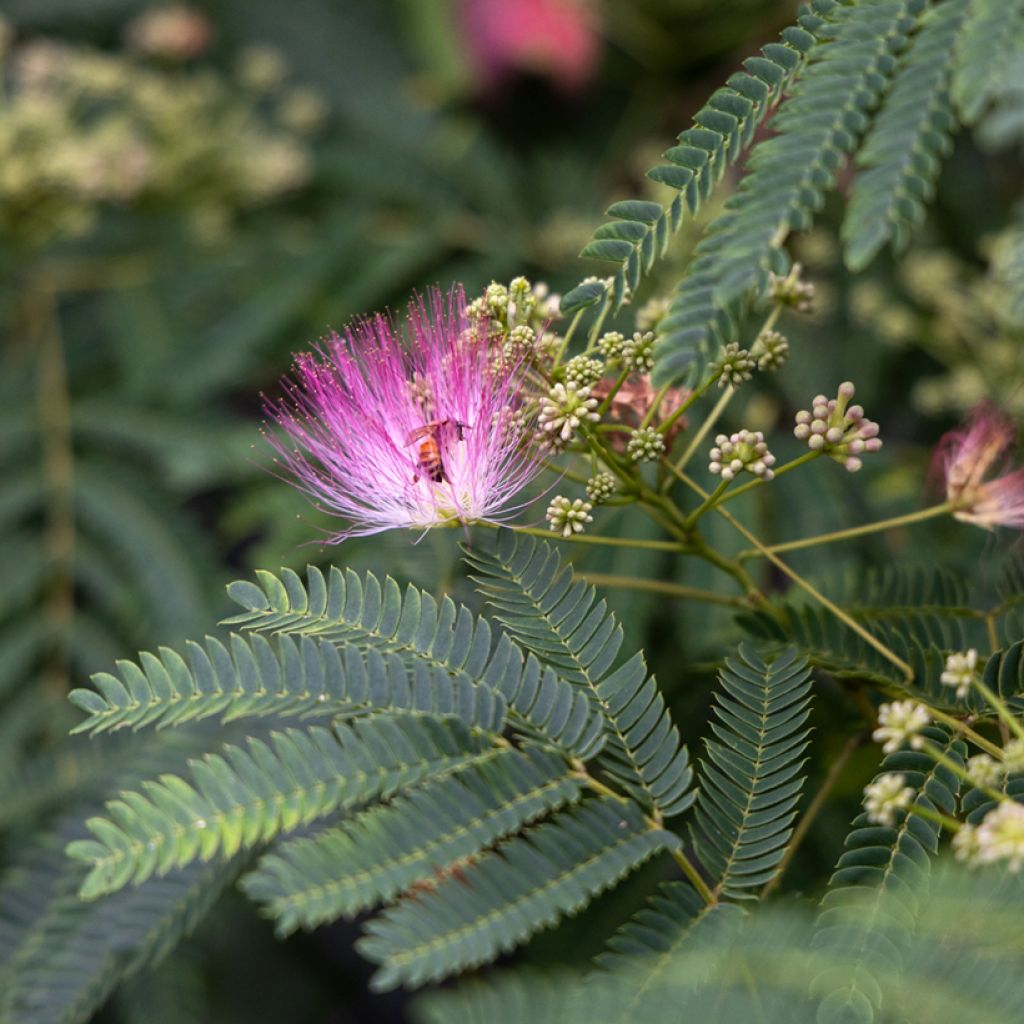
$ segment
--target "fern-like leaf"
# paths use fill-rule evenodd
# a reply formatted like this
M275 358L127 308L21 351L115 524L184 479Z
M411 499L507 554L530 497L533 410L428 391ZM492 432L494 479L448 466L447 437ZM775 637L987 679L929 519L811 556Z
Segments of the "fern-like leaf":
M811 678L807 662L790 649L768 664L750 648L741 646L735 659L727 659L721 677L715 712L720 721L711 725L717 739L708 739L706 759L701 763L701 783L694 816L693 836L700 862L713 880L716 894L737 898L750 898L773 877L785 852L805 779L802 754L808 746Z
M418 665L451 674L459 685L478 682L493 688L505 701L510 713L551 745L585 759L594 755L603 741L601 717L592 711L585 697L550 671L542 670L535 657L524 659L521 651L503 634L495 644L488 622L446 598L438 604L432 596L409 585L404 594L390 576L382 583L370 572L363 579L350 570L331 569L327 577L312 566L307 570L307 586L292 570L282 570L280 577L268 572L257 572L260 586L244 580L231 585L228 592L246 611L227 621L250 630L316 639L368 651L394 654L415 672Z
M279 636L273 646L259 634L248 639L232 634L229 647L209 636L204 647L194 643L188 645L189 663L173 650L162 648L158 657L144 652L138 662L119 661L120 678L104 672L92 677L97 690L76 689L69 699L89 714L73 731L97 733L126 727L137 728L152 724L173 725L218 714L226 720L242 717L299 715L310 712L353 715L374 710L449 715L459 718L465 725L499 733L504 723L504 699L490 687L473 684L465 675L453 676L438 667L419 660L409 668L396 653L369 649L363 654L355 647L338 648L335 644L301 636L298 642L287 636Z
M727 202L725 212L710 226L659 327L657 376L663 381L699 376L719 345L736 337L739 323L756 297L766 291L769 272L785 273L788 261L780 246L789 231L807 229L833 184L844 156L852 151L868 124L867 112L876 104L896 63L893 54L901 49L924 0L862 0L856 4L817 0L812 7L825 19L814 31L821 41L812 47L784 103L769 124L775 135L754 148L738 193Z
M550 820L505 843L459 873L447 876L434 889L407 897L367 924L367 934L358 944L362 953L381 966L372 983L379 990L436 980L486 962L520 944L536 932L585 906L593 897L657 851L678 845L673 835L650 827L636 805L609 798L599 798L558 814Z
M497 752L493 759L425 785L382 806L371 808L341 826L281 844L243 879L243 889L276 920L279 933L286 934L300 927L310 928L339 917L351 917L417 884L430 883L435 874L478 854L491 843L565 803L577 800L583 781L569 773L565 760L547 751L527 748L521 751L507 749Z
M952 94L961 118L967 124L974 124L1000 90L1000 83L1009 64L1019 55L1024 44L1024 0L971 0L969 11L956 45Z
M936 852L941 828L937 823L909 813L894 827L875 825L863 813L856 818L822 904L814 940L815 946L842 960L842 970L826 972L816 983L823 997L819 1015L820 1024L852 1020L871 1022L880 1010L879 988L871 975L875 967L889 973L897 969L912 935L917 896L925 894L931 856ZM905 750L886 755L880 773L900 772L917 792L916 801L927 810L953 814L960 783L956 774L924 753ZM931 727L922 733L951 760L963 765L965 745L942 729Z
M88 900L200 859L229 855L341 808L388 795L423 778L445 774L492 753L483 737L470 733L455 721L378 717L334 727L271 733L267 742L252 738L245 749L233 746L190 762L192 784L170 773L143 784L142 791L126 791L106 805L108 817L94 817L86 823L94 838L72 842L67 853L91 867L80 894Z
M842 231L847 265L854 270L863 269L889 240L897 252L907 246L912 230L924 220L926 202L932 197L941 162L952 148L951 134L956 126L949 90L955 42L969 7L969 0L946 0L923 14L920 28L898 66L890 89L856 160L861 170L855 180Z
M564 565L557 551L548 543L508 530L500 532L492 550L466 549L466 560L479 572L474 581L495 608L500 622L518 642L554 668L560 676L580 688L604 719L608 742L599 760L608 772L650 809L666 817L680 813L692 803L690 759L653 678L648 676L642 654L636 655L616 670L611 670L622 643L622 629L603 601L597 601L594 587L574 578L570 567Z
M665 251L673 233L678 231L687 213L696 215L730 165L736 163L768 112L792 81L815 37L808 29L817 27L818 19L806 14L798 25L784 29L780 42L766 45L759 56L744 60L744 70L731 76L724 87L717 90L693 118L695 124L678 135L677 144L662 154L666 162L648 171L648 177L678 191L666 208L657 202L630 200L616 203L605 212L614 219L600 226L591 242L581 251L581 257L618 264L609 293L614 310L619 308L628 295L636 291L643 275ZM583 285L565 295L562 308L567 315L598 302L604 291Z

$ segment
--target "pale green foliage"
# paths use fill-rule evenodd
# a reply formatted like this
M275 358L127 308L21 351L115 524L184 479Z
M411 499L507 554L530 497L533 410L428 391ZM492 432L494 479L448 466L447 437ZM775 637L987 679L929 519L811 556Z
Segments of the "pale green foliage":
M192 783L169 773L143 785L142 791L125 791L107 805L108 817L88 819L87 825L95 838L73 842L68 849L69 855L88 864L91 870L80 891L84 899L93 898L200 859L207 860L218 854L226 857L341 808L388 795L423 778L440 776L486 755L486 743L453 722L381 717L333 727L272 733L267 740L251 739L245 748L233 746L190 763Z
M735 339L739 323L757 296L766 292L769 272L785 273L788 260L781 247L789 231L807 229L835 181L844 156L854 150L869 121L868 112L877 102L896 64L894 54L903 47L923 0L867 0L854 4L819 0L811 6L825 19L815 30L821 41L809 51L806 63L769 126L776 134L753 149L737 194L728 200L725 213L712 223L672 301L668 314L659 324L658 374L662 381L698 373L719 345Z
M856 176L843 227L847 265L855 270L866 266L887 241L898 251L908 244L912 229L924 221L926 210L925 205L932 197L942 160L952 148L950 136L956 125L951 106L949 87L955 40L969 8L969 0L946 0L923 14L919 30L900 60L884 102L856 158L861 172Z
M599 761L605 769L647 807L666 817L681 813L693 802L692 773L688 755L653 678L647 676L643 655L637 654L616 670L612 668L622 643L622 629L603 601L597 601L594 588L582 580L576 580L553 546L510 531L501 531L493 550L466 549L467 561L482 574L475 578L482 593L497 610L497 618L517 641L582 690L603 718L608 741Z

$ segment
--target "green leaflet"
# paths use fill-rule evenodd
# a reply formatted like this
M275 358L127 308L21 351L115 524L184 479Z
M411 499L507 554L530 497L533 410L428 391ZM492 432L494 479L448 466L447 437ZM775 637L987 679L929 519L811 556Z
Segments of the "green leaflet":
M476 855L497 839L579 796L583 781L571 775L563 758L543 750L501 750L491 759L425 785L310 838L299 838L275 847L243 881L244 891L274 918L282 935L301 927L310 928L336 918L352 916L427 880Z
M408 668L397 653L338 646L306 636L279 636L273 645L257 634L249 639L232 634L229 647L208 636L204 647L191 642L188 646L189 663L171 649L160 648L159 657L143 652L138 663L119 661L119 677L101 672L92 678L97 691L79 689L71 692L70 700L89 714L73 731L97 733L117 728L178 724L219 714L226 720L242 717L299 715L308 713L353 715L374 710L451 715L470 726L500 734L504 721L504 699L491 688L473 683L465 675L453 676L436 666L420 661Z
M736 658L726 660L714 711L719 721L710 723L716 739L708 739L706 758L702 761L692 834L700 863L711 877L716 892L728 897L749 899L774 876L789 840L805 778L802 755L809 744L811 677L807 662L790 649L768 664L751 649L741 645Z
M247 610L227 622L255 631L308 638L396 656L414 673L426 666L452 675L459 685L479 682L499 693L517 722L550 744L584 759L592 757L603 741L600 717L591 710L585 697L531 657L526 657L504 634L494 643L488 622L446 598L439 604L427 593L409 586L403 595L394 579L386 578L383 584L370 572L363 579L350 570L331 569L326 577L315 567L308 568L306 586L292 570L282 570L280 577L268 572L257 573L261 586L243 580L229 586L229 594Z
M362 954L382 966L372 982L378 990L422 984L486 962L525 941L532 934L581 909L596 895L656 852L677 845L677 838L668 833L649 827L636 805L611 798L599 798L559 813L546 822L502 844L455 876L446 877L430 890L409 896L368 923L366 936L357 943Z
M233 746L190 762L192 783L168 773L143 784L141 791L125 791L107 804L107 817L93 817L85 823L95 837L70 843L67 854L91 867L81 889L82 898L91 899L199 859L206 861L218 854L224 858L343 807L386 796L421 779L443 774L493 754L485 739L468 732L455 721L381 716L344 725L271 733L267 741L252 738L245 748Z
M637 290L643 275L666 250L672 235L678 231L687 213L696 215L728 168L739 159L766 115L794 78L813 42L817 18L807 14L800 16L799 25L784 29L780 42L766 45L759 55L743 62L744 70L733 75L694 116L694 125L679 134L677 144L662 154L667 162L648 171L649 178L678 191L667 207L655 202L630 200L615 203L605 212L614 219L598 227L593 240L581 251L581 257L619 264L611 283L611 303L617 310L629 294ZM561 309L566 316L601 300L606 288L584 284L566 294Z
M592 586L575 578L556 550L548 543L503 529L490 551L479 547L465 550L466 561L482 575L474 577L480 590L497 610L497 618L516 640L582 691L602 718L609 742L599 759L602 766L648 808L666 817L682 813L693 801L690 759L653 678L647 676L642 654L637 654L617 669L611 670L622 643L622 629Z
M908 244L913 229L925 220L925 203L932 198L942 159L952 150L951 134L956 126L949 91L954 45L970 5L968 0L946 0L923 14L920 27L900 61L882 106L855 161L860 170L856 177L842 229L847 265L854 270L863 269L888 241L897 252Z
M774 134L753 149L737 194L727 200L725 212L711 224L659 327L657 375L662 383L680 378L697 379L720 345L735 339L740 321L767 286L769 272L785 273L788 260L780 245L789 232L809 227L846 154L854 150L869 121L867 112L877 103L895 66L895 54L902 48L924 0L861 0L855 4L817 0L812 9L825 20L814 30L821 41L813 47L770 126Z

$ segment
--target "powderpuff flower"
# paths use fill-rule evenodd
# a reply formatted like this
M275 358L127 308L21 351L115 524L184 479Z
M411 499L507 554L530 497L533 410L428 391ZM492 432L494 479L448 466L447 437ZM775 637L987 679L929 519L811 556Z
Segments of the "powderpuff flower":
M333 335L319 350L297 356L293 378L283 380L285 398L265 401L266 411L282 430L268 435L288 476L321 509L349 520L351 525L329 537L330 543L395 528L427 529L456 522L497 521L516 511L505 508L511 498L525 487L540 469L539 455L529 442L537 428L521 396L525 365L494 361L486 345L487 332L478 330L466 316L464 291L455 288L445 299L437 289L409 306L405 337L393 320L379 314L352 324L343 335Z
M932 474L940 479L947 499L955 505L954 518L989 529L999 526L1024 528L1024 467L985 480L998 470L1015 439L1014 423L987 401L975 407L965 425L946 434L937 445Z
M469 58L480 84L485 88L493 88L516 73L531 72L548 77L566 92L578 91L587 82L595 70L600 50L597 28L597 12L591 0L462 0L458 7L462 31Z

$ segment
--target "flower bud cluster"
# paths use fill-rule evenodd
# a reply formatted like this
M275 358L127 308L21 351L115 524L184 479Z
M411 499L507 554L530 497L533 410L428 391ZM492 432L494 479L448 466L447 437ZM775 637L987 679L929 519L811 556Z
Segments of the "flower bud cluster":
M887 773L881 775L864 789L864 806L868 819L875 824L891 827L895 825L899 815L910 807L915 797L915 790L909 786L905 775L897 773Z
M718 434L715 445L710 451L709 471L713 474L720 475L724 481L732 481L741 471L746 471L766 481L772 480L774 473L771 468L776 460L774 455L769 451L762 432L743 429L730 435Z
M787 338L779 332L772 330L766 330L759 334L751 350L751 355L757 360L757 367L760 371L769 372L779 370L787 359L789 351L789 344Z
M601 355L610 363L621 360L625 343L625 337L621 332L615 331L610 331L602 335L598 341L598 349Z
M771 297L777 302L801 312L805 313L810 311L815 291L814 285L801 280L801 267L800 263L794 263L785 277L769 273Z
M626 451L629 457L635 462L656 461L666 450L664 436L654 427L642 427L633 431L627 444Z
M578 387L590 387L599 381L604 373L604 365L602 361L578 354L566 363L564 369L565 382L574 384Z
M575 534L582 533L586 525L593 521L593 517L589 514L593 507L591 503L580 499L571 500L563 496L556 496L549 504L546 514L546 518L552 531L560 533L567 538Z
M871 737L877 742L882 743L883 752L887 754L892 753L907 745L914 749L921 749L924 739L918 734L931 723L931 716L924 706L912 700L907 700L881 704L878 710L878 725Z
M980 677L978 670L978 651L972 648L964 652L953 653L947 657L944 670L940 676L940 682L945 685L955 687L955 696L959 699L963 699L967 696L973 685Z
M591 396L590 387L578 388L573 382L556 383L550 390L542 406L538 421L539 428L562 445L570 443L581 423L598 421L600 417L596 410L599 401Z
M756 364L749 351L741 347L738 343L732 342L723 347L717 360L711 363L709 369L712 374L718 374L718 384L720 388L729 385L737 388L745 381L750 380Z
M1007 799L987 813L978 825L964 824L955 835L952 844L955 856L973 866L1004 863L1008 871L1017 874L1024 865L1024 805Z
M609 500L616 493L616 480L610 473L602 472L588 479L586 486L587 496L594 505L599 505Z
M797 413L794 434L799 440L806 440L811 451L822 451L841 464L850 472L857 472L862 466L860 455L879 450L882 445L878 424L866 418L862 406L847 404L856 391L852 382L844 382L839 387L837 397L832 400L821 394L814 398L811 411L803 410Z
M636 331L631 338L623 343L621 353L621 360L625 368L634 373L649 373L654 367L654 348L655 336L652 331L642 332Z

